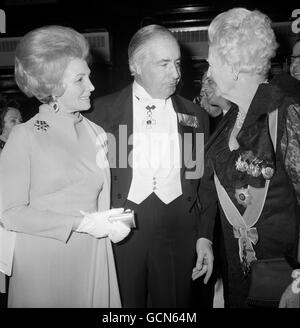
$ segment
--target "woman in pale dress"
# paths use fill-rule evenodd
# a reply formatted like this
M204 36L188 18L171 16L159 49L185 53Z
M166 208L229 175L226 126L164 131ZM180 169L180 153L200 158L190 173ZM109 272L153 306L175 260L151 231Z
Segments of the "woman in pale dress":
M0 168L2 213L1 218L6 229L16 232L16 240L8 300L8 307L121 307L120 299L112 250L110 241L117 242L128 236L130 229L121 222L110 223L110 215L122 213L123 209L109 209L110 199L110 180L109 167L106 157L107 140L104 130L83 117L80 112L90 109L90 96L94 88L89 79L90 71L87 62L89 51L88 43L84 37L73 29L60 26L47 26L32 31L25 35L17 46L15 64L15 75L18 86L29 97L34 96L42 102L38 114L25 123L19 125L14 128L1 155Z

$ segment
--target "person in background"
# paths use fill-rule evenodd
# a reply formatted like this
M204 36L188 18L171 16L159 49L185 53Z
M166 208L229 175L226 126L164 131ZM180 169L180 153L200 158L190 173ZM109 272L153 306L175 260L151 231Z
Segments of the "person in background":
M101 124L118 144L109 143L109 150L112 154L112 206L133 208L136 214L137 229L132 233L127 241L116 244L114 248L122 300L125 307L188 307L191 303L191 275L196 255L195 248L198 232L199 218L197 194L198 181L202 174L203 142L208 135L209 127L208 116L205 111L200 112L198 106L174 93L181 77L181 53L177 40L167 28L157 25L148 25L137 31L130 41L128 51L130 72L134 77L134 83L119 92L95 100L94 109L88 117L95 122ZM113 153L117 149L117 155Z
M9 100L5 97L1 97L0 100L0 156L4 146L13 127L18 124L22 123L22 116L20 110L20 106L18 102L14 100ZM8 282L9 282L8 278L4 273L0 272L0 308L5 308L7 305L7 294Z
M210 118L210 132L212 133L222 118L230 109L233 105L232 103L221 96L216 84L212 79L212 78L207 76L207 71L205 71L202 77L202 84L201 86L200 95L192 101L197 104L202 108L209 114Z
M20 110L20 106L18 102L14 100L9 100L3 97L0 100L0 154L4 146L13 127L18 124L22 123L22 115Z
M200 95L194 99L194 103L199 104L202 108L206 110L209 115L214 118L220 116L221 114L225 115L231 107L231 103L220 95L219 91L218 91L216 83L212 79L212 78L207 76L207 70L203 75L202 80L202 84L201 88Z
M300 39L298 39L295 43L293 47L292 55L290 57L291 62L290 67L290 74L295 78L300 81Z
M90 96L94 89L89 77L90 71L88 64L89 48L87 40L79 33L70 28L61 26L46 26L34 30L26 34L17 45L15 61L15 78L20 89L29 97L35 96L42 104L39 108L39 113L26 122L15 127L12 131L0 157L0 174L1 220L5 228L16 233L13 267L9 285L8 307L117 307L121 306L111 242L117 242L126 237L130 230L126 225L120 222L109 222L111 215L123 213L123 209L109 209L110 199L110 179L109 168L106 156L106 135L102 128L94 124L82 116L81 112L90 109Z
M250 282L250 264L257 259L281 258L288 254L295 259L299 233L297 192L299 184L299 153L294 151L295 142L287 137L291 135L296 139L296 134L289 131L300 130L294 124L295 119L300 113L300 107L296 99L286 94L282 89L266 80L270 65L271 58L275 56L277 44L270 20L267 16L256 10L252 11L242 8L235 8L218 15L211 23L208 30L209 39L208 76L214 79L222 96L237 105L236 109L227 113L218 126L214 134L205 147L205 168L199 189L200 201L202 206L200 231L202 234L198 244L199 250L203 255L203 261L197 263L194 276L195 280L204 268L209 270L209 259L213 256L211 243L213 236L215 212L219 204L222 231L223 253L221 266L223 275L225 307L249 307L247 300Z
M297 167L293 163L294 161L300 158L300 118L299 113L295 110L292 118L293 124L286 132L286 140L290 140L293 141L289 143L290 151L287 151L287 154L293 154L293 156L285 156L286 165L291 168L287 171L292 181L296 191L298 202L298 217L300 217L300 181L296 178L300 176L299 161ZM271 82L281 88L287 94L294 98L298 99L298 103L300 103L300 38L294 44L291 58L290 75L283 73L273 78ZM300 272L300 234L299 232L298 253L297 262L290 263L290 264L294 270L292 275L293 281L286 289L282 295L279 306L281 308L300 308L300 292L299 288Z

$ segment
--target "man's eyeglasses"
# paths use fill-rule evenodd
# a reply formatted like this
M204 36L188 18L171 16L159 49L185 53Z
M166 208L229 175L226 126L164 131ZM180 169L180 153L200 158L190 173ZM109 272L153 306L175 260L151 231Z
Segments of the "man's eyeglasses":
M298 55L291 55L290 58L291 63L292 62L296 60L298 57L300 60L300 54Z
M298 57L300 60L300 55L292 55L288 57L287 58L287 64L290 65L292 64L290 63L293 63Z

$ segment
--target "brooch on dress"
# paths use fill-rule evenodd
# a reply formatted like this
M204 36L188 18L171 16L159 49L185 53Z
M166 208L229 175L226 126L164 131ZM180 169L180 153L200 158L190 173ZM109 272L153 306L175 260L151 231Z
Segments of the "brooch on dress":
M236 198L238 203L243 206L246 207L250 204L251 204L252 196L249 191L249 186L246 187L248 188L239 188L235 189L235 198Z
M47 131L48 127L49 129L49 124L48 126L47 122L38 120L34 123L34 126L38 129L36 130L40 131L38 130Z

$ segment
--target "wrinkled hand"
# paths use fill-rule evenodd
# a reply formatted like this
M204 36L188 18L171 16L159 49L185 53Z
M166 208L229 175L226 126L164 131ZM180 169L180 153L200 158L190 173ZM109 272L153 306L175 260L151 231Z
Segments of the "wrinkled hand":
M204 283L205 284L207 283L212 273L213 267L213 263L214 259L213 255L212 244L208 239L204 238L199 238L201 239L198 239L196 244L197 258L196 265L193 269L192 275L192 279L195 280L205 274Z
M87 233L97 238L108 237L115 243L120 241L126 237L130 233L130 228L121 222L110 222L109 220L110 216L119 214L123 213L124 209L122 208L116 208L107 211L101 212L88 213L83 211L80 211L84 218L79 226L76 231L81 232Z

